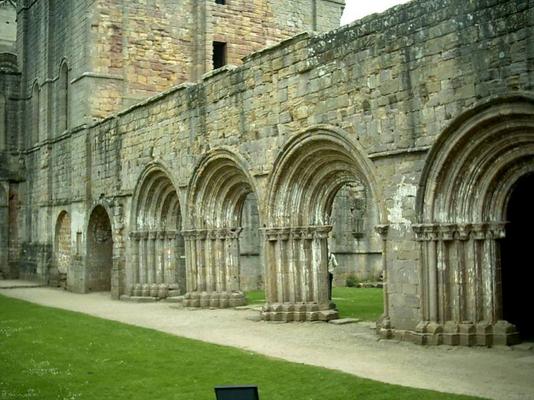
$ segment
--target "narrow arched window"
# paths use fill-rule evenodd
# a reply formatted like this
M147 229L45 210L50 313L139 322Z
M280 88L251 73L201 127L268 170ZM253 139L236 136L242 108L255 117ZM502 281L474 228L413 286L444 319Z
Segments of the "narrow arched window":
M40 126L39 115L40 114L39 109L39 87L36 82L33 87L31 99L31 135L30 146L36 145L39 141L39 130Z
M67 130L69 126L68 121L69 119L68 100L68 68L67 63L63 63L60 70L59 81L58 80L59 87L57 93L58 98L57 100L58 122L58 133L60 134Z

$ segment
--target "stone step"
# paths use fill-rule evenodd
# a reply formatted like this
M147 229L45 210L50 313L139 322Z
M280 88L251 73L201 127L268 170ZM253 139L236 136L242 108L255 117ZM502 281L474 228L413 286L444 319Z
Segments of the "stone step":
M135 303L144 303L155 302L158 300L154 297L144 296L135 296L121 295L119 300Z
M342 325L360 322L360 319L354 318L341 318L339 319L335 319L328 321L331 324L338 325Z
M168 303L182 303L184 298L184 296L170 296L162 300Z

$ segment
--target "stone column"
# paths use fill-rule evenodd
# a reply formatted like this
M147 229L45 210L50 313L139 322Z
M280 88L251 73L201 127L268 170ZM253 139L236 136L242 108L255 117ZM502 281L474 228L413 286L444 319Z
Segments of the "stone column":
M155 281L157 284L161 284L164 282L165 274L165 263L164 244L165 236L166 236L164 231L156 231L155 250Z
M214 250L215 256L214 260L215 268L215 290L218 292L226 292L226 279L225 252L225 246L226 234L225 230L217 230L216 235L214 246Z
M140 232L139 249L139 283L143 285L148 283L147 276L147 250L148 232Z
M136 284L140 284L139 277L139 242L140 236L138 232L130 232L129 236L130 240L130 281L131 285L130 290L130 295L133 296L137 295L135 290Z
M328 255L327 238L332 226L308 226L293 228L285 227L264 229L265 247L265 261L267 265L267 273L266 280L268 288L267 295L267 304L261 316L266 320L284 320L288 321L299 320L327 320L337 318L337 312L333 309L328 296Z
M147 279L149 284L155 284L155 250L156 232L151 231L148 233L147 258Z
M263 253L265 269L265 274L264 278L265 284L265 290L266 300L274 303L277 298L276 269L276 262L275 257L277 238L276 229L260 229L263 239Z
M313 264L312 268L313 280L313 296L314 302L319 303L320 309L329 308L330 301L328 291L328 244L327 242L329 234L332 228L331 226L321 226L313 228L312 254Z
M242 228L225 229L183 231L183 233L188 243L189 252L195 255L195 258L188 259L188 269L195 277L190 279L189 287L184 300L184 305L191 307L223 307L242 305L246 302L244 296L240 290L239 279L240 275L239 268L239 234Z
M422 273L421 286L422 305L429 310L422 313L422 319L415 330L421 337L421 343L437 344L488 345L498 343L515 343L519 338L514 326L504 321L500 321L500 304L498 284L498 254L496 241L504 236L504 223L480 223L457 224L443 223L419 225L414 226L417 240L421 242L422 249L421 268Z
M164 282L170 285L176 284L176 267L177 263L176 246L176 239L177 231L165 231L165 267Z
M391 335L390 328L391 330L391 324L389 316L389 291L388 284L387 241L387 237L389 229L389 225L382 224L384 225L377 225L374 230L379 234L382 242L382 260L383 282L383 304L384 312L382 317L377 323L377 329L379 334L383 337L390 337Z
M186 266L186 293L199 291L198 290L196 278L197 274L196 269L197 262L196 261L196 248L195 235L194 231L190 230L183 230L182 234L185 244Z
M240 281L239 258L240 258L239 251L239 236L241 232L242 228L235 228L237 229L228 230L226 240L226 252L225 256L226 262L228 266L227 270L228 272L226 285L227 291L234 292L240 292Z
M216 290L216 278L215 251L215 242L217 233L216 230L208 230L206 234L205 247L205 291L209 293Z

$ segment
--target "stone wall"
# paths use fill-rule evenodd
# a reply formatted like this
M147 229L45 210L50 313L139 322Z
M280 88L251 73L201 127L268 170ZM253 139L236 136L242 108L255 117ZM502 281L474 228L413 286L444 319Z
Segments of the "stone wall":
M210 269L220 261L231 270L236 256L237 214L249 192L257 197L259 225L262 229L263 261L269 305L265 318L312 319L330 317L324 286L325 256L333 198L343 184L363 184L367 198L366 219L375 223L363 229L366 256L374 271L380 261L387 283L385 290L386 310L380 326L384 335L410 336L414 340L424 341L428 334L441 335L445 320L435 322L435 331L416 329L426 317L427 288L432 287L438 297L436 282L422 279L427 263L420 257L427 245L415 240L413 227L422 217L416 206L416 200L431 158L439 160L441 141L471 115L484 112L496 103L531 101L534 80L532 34L534 8L527 2L486 0L474 2L418 0L321 35L300 34L280 44L246 57L239 67L228 66L204 75L198 84L183 84L71 134L27 156L29 197L79 199L80 221L87 220L88 211L96 204L108 204L107 212L113 226L113 255L116 277L114 286L119 294L128 294L135 282L128 277L132 253L128 236L137 217L132 208L139 179L149 167L164 171L176 190L186 238L187 269L200 281L189 282L191 304L228 304L228 298L202 297L191 285L210 283ZM77 173L69 188L71 196L58 187L48 186L52 174L61 152L73 154L62 161ZM308 292L290 275L301 271L300 262L318 279L309 282L320 287ZM59 200L49 200L48 207L41 207L41 214L60 206ZM38 231L39 241L50 244L43 227ZM304 297L303 303L321 305L292 307ZM208 261L192 255L209 254ZM334 234L346 232L342 224Z

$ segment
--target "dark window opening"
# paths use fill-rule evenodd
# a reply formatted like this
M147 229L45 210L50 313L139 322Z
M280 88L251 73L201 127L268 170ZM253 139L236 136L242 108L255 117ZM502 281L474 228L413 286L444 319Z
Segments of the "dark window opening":
M218 4L225 5L226 3L226 1L224 0L215 0L215 3Z
M222 42L213 42L213 68L216 69L221 67L225 65L226 63L226 43Z

